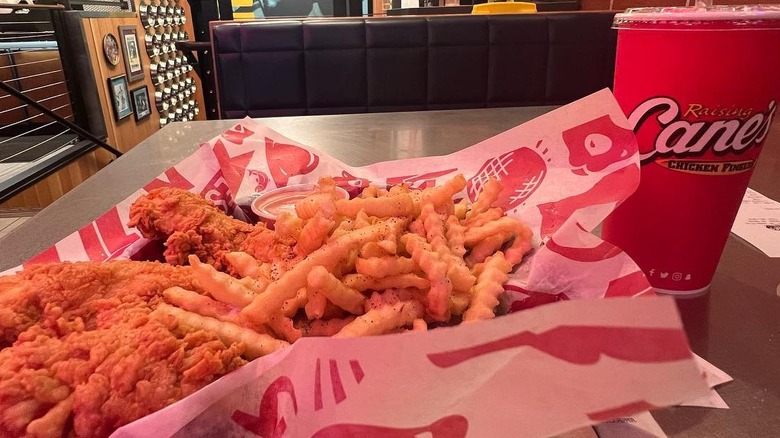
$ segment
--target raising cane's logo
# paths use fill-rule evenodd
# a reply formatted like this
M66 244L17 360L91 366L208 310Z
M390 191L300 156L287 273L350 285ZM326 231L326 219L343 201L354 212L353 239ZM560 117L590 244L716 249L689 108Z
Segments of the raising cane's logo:
M717 157L729 155L740 155L762 144L768 134L776 109L776 101L771 101L764 112L754 112L750 109L708 109L699 104L691 104L684 112L676 100L666 97L654 97L643 102L635 108L628 118L634 132L639 133L642 128L656 122L660 129L650 145L640 146L640 158L643 165L654 162L670 169L683 172L702 174L718 174L725 175L745 172L751 170L755 162L755 157L732 161L709 159L703 156L709 151ZM728 117L720 120L700 120L701 115ZM649 126L645 129L654 129Z

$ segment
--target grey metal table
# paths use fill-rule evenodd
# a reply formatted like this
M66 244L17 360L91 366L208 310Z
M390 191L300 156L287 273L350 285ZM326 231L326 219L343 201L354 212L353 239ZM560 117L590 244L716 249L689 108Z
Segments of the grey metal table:
M654 416L669 436L694 437L767 437L780 435L780 313L780 259L770 259L733 235L728 243L709 294L697 298L677 300L694 351L733 376L736 380L719 390L731 409L672 408L655 412ZM264 123L284 135L317 148L351 165L365 165L373 162L429 155L443 155L471 145L549 111L550 107L446 111L273 118L263 119ZM210 139L228 129L236 121L210 121L171 124L149 138L28 221L0 241L0 271L18 265L94 219L168 168L195 151L200 142ZM776 124L756 169L751 187L774 199L780 199L780 124Z

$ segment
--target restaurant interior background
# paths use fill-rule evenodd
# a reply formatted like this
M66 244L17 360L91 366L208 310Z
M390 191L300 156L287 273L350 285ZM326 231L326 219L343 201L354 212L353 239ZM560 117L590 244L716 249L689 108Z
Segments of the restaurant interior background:
M281 17L315 17L331 22L346 17L381 17L393 15L416 15L469 14L472 0L420 0L411 5L408 0L232 0L232 4L203 0L0 0L0 88L0 215L30 215L49 204L161 128L181 121L267 115L339 113L448 108L444 106L363 105L362 109L345 105L292 111L284 102L289 96L273 95L280 102L278 111L256 111L245 104L239 112L229 112L230 102L218 102L219 88L229 86L215 78L209 22L237 20L269 21ZM538 14L566 14L567 20L640 6L685 5L682 0L536 0ZM587 84L575 84L564 98L544 99L490 100L454 107L521 106L525 103L565 103L611 82L609 58L604 63L606 71L594 73L599 79ZM468 79L458 84L459 72L427 72L449 87L467 87ZM257 66L258 78L284 81L285 71L263 71ZM334 46L322 66L351 51ZM604 35L610 34L610 15L601 25ZM338 93L338 81L323 86L333 88L322 93ZM745 4L748 0L724 0L722 4ZM340 26L331 27L337 39ZM282 83L277 93L287 92ZM375 75L391 74L380 70ZM301 90L289 89L292 95Z

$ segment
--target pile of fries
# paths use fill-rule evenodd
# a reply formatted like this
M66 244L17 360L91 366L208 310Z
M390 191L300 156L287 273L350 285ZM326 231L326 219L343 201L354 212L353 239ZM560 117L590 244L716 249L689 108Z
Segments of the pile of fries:
M532 233L529 228L494 205L501 190L500 182L493 179L484 182L482 191L472 205L465 200L452 201L466 186L466 179L460 174L442 185L419 190L401 184L386 189L370 185L355 199L341 199L332 178L321 178L316 192L296 204L294 213L281 213L275 224L276 240L294 245L296 256L261 262L245 252L225 253L227 272L221 272L192 254L188 260L199 289L208 295L174 286L164 291L165 303L158 305L152 314L153 318L174 318L180 326L214 332L227 344L242 342L248 347L244 355L251 359L273 352L304 336L327 336L348 337L374 335L410 330L426 330L430 324L450 324L493 318L509 274L531 248Z

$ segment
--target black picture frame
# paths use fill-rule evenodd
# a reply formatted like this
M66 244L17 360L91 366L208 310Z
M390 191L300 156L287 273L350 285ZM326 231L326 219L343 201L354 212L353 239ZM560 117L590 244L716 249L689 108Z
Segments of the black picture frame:
M120 44L124 55L124 61L128 82L133 82L144 79L144 72L141 51L141 45L138 39L135 25L124 25L119 27Z
M114 115L116 121L119 121L129 116L133 112L128 89L128 83L125 75L119 75L117 76L108 78L107 83L108 81L109 94Z
M130 90L130 95L133 107L134 116L136 121L137 122L151 116L151 107L148 89L146 85Z

